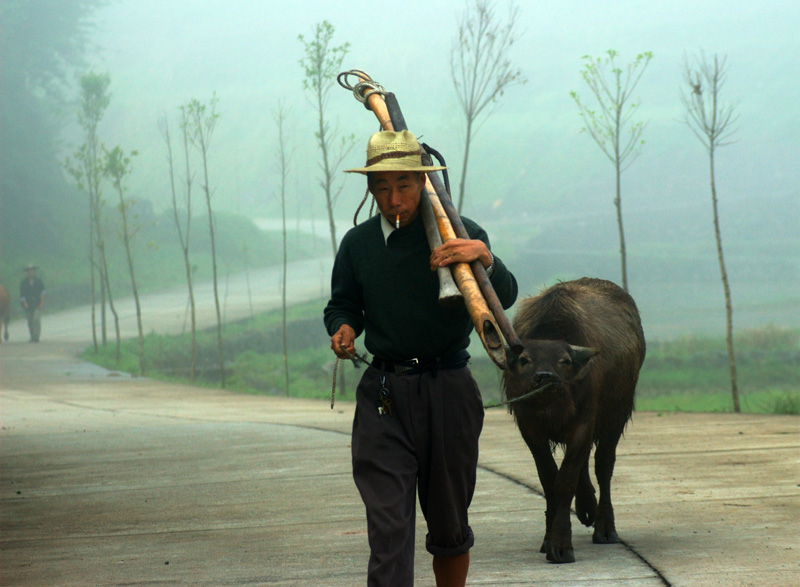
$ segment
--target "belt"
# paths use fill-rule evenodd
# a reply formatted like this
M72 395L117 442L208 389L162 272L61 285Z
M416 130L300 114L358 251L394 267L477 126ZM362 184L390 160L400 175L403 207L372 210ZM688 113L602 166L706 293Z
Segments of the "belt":
M420 373L427 370L432 371L439 369L455 369L465 367L470 357L469 353L465 350L461 350L452 354L436 358L414 358L403 361L396 361L374 357L370 365L379 370L397 374L413 374Z

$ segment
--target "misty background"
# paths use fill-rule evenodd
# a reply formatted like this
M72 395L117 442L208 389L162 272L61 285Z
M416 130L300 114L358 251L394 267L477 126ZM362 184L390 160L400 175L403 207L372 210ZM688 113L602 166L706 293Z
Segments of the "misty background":
M633 96L641 103L634 119L647 122L641 154L622 175L622 204L626 233L630 291L639 304L647 337L672 337L687 333L724 335L724 306L713 232L707 152L682 120L683 59L699 54L727 56L728 76L721 98L736 105L736 142L717 151L716 169L721 228L737 329L774 325L800 329L800 62L800 4L791 0L761 2L668 0L657 3L614 0L521 3L517 24L521 36L509 55L528 83L508 89L473 141L463 214L480 222L488 231L494 248L519 278L521 295L533 294L554 280L589 275L620 281L619 246L615 215L613 167L586 133L570 90L590 101L590 92L580 76L583 55L601 56L614 48L623 67L644 50L654 55ZM112 101L98 130L104 143L138 151L129 182L131 195L160 213L170 208L169 175L157 119L167 115L175 125L179 106L195 98L205 103L216 93L220 117L209 156L215 211L246 215L269 229L280 217L275 110L281 100L292 107L285 126L293 156L287 195L289 223L325 241L328 233L315 137L316 113L303 87L301 34L311 39L316 24L327 19L335 28L333 46L350 43L343 69L362 69L397 95L410 129L446 157L454 190L460 180L464 122L450 75L450 52L466 2L409 0L398 6L365 1L296 3L283 0L121 0L105 2L55 0L5 3L0 16L12 19L16 5L41 4L39 33L75 6L99 6L81 21L88 39L80 67L67 67L63 107L54 109L40 151L51 161L31 168L18 159L17 134L2 141L1 276L12 290L19 283L19 261L48 259L52 267L42 267L48 286L59 280L56 251L81 256L86 245L65 246L47 212L51 204L61 210L74 208L76 222L85 217L85 200L57 164L83 141L77 122L77 79L88 70L110 74ZM339 132L357 137L343 168L363 165L366 140L378 127L376 119L347 90L332 89L327 117ZM364 193L364 177L339 173L344 189L337 205L337 239L343 236ZM10 128L30 110L30 94L3 93L3 127ZM508 5L495 2L496 18L504 20ZM258 265L259 251L250 249L251 263ZM323 243L317 254L332 255Z

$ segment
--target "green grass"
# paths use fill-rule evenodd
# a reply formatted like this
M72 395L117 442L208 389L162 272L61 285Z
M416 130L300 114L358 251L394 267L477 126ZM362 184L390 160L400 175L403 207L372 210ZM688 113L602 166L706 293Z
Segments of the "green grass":
M733 412L732 396L730 392L714 392L710 393L668 393L656 396L636 397L636 409L640 411L675 412ZM796 391L767 390L749 392L740 396L741 410L746 413L781 414L800 415L800 392Z
M727 350L724 339L684 337L675 340L650 342L637 389L636 407L644 411L727 412L733 411ZM800 331L770 327L744 331L736 335L737 377L742 411L750 413L800 414ZM275 311L224 326L223 335L226 363L226 388L245 393L281 395L286 394L283 357L281 312ZM289 396L324 399L330 397L335 359L329 348L329 339L321 322L325 300L318 300L289 308L287 338L290 379ZM190 335L166 336L151 334L145 340L147 376L166 380L189 382ZM481 388L486 404L501 401L500 372L484 354L479 344L472 344L472 371ZM215 330L198 332L198 385L218 386L218 354ZM96 355L91 348L83 353L84 358L110 369L139 374L136 341L123 342L121 360L116 362L114 344L105 346ZM339 362L339 368L346 376L345 386L337 385L337 398L352 399L354 385L362 372L349 362Z

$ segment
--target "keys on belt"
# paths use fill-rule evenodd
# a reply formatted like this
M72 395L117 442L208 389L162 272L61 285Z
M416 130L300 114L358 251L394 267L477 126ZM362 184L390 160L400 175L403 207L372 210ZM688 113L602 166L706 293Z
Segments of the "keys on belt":
M389 391L386 385L386 375L380 375L381 388L379 394L380 405L378 407L378 411L379 415L392 416L392 403Z

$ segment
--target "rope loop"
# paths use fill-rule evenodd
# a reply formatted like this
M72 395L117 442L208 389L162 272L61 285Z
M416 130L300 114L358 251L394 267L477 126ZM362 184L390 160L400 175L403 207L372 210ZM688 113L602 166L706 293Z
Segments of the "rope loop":
M331 395L331 409L334 410L336 391L336 382L340 358L339 360L338 356L334 364L333 373ZM350 355L349 360L351 360L355 368L359 369L359 362L367 366L370 364L365 355L359 355L357 352L352 354L348 353Z
M340 86L353 92L356 99L364 105L366 109L370 109L367 101L372 94L378 94L385 97L386 91L384 87L370 78L365 72L358 70L350 70L338 74L337 79ZM353 84L348 81L349 76L355 76L360 80Z
M484 409L490 409L507 405L509 406L514 403L527 399L548 389L555 386L555 384L551 382L543 385L528 392L521 396L502 402L488 404L484 404Z

